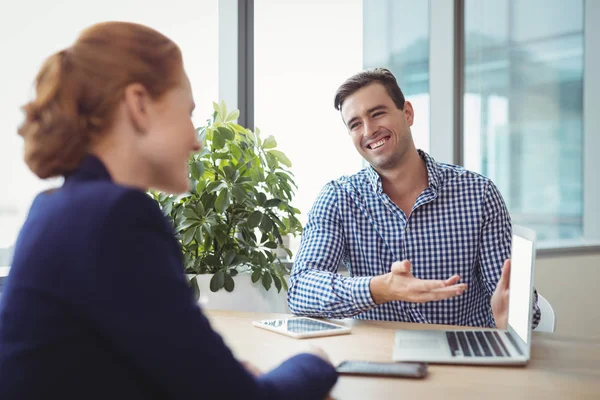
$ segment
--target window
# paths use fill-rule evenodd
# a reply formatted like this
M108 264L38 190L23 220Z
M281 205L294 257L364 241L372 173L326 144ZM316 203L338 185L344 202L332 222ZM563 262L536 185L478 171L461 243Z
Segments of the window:
M559 0L501 0L493 1L465 0L464 118L463 123L464 165L491 178L498 186L516 223L536 229L540 240L575 239L583 236L584 138L583 88L584 80L584 17L582 0L569 2L568 8Z
M364 34L363 55L365 68L378 67L385 67L394 73L405 96L406 100L410 101L415 111L415 121L411 129L416 148L429 152L430 131L429 127L430 115L429 88L429 9L430 5L428 1L393 0L367 0L363 2L364 8Z
M25 0L11 6L10 12L0 14L0 39L3 51L3 59L12 61L3 63L3 86L0 92L0 108L3 112L0 122L0 147L2 194L0 198L0 267L10 265L11 251L34 195L46 187L61 184L57 180L45 182L40 181L28 170L22 159L22 139L17 135L16 128L22 121L22 114L18 108L31 98L34 78L45 58L54 52L71 44L81 30L95 23L110 20L121 20L145 24L162 32L175 41L182 49L185 67L191 81L197 107L194 120L196 126L201 125L212 112L212 101L218 100L218 0L191 1L187 0L171 0L166 7L163 1L151 0L141 3L135 0L109 0L94 3L66 0L59 2L44 2Z
M362 2L357 0L314 0L306 1L254 0L255 123L264 135L274 135L280 147L293 163L292 169L298 188L293 204L303 212L299 219L305 224L308 211L322 187L329 181L344 175L353 174L362 168L362 159L353 146L338 111L334 110L333 101L336 89L350 76L363 68Z

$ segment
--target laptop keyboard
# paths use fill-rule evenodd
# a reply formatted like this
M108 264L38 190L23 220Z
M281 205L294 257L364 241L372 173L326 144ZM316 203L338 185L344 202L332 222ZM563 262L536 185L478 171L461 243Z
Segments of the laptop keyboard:
M449 331L445 333L451 350L452 356L479 357L504 357L509 356L508 350L502 341L500 335L495 331Z

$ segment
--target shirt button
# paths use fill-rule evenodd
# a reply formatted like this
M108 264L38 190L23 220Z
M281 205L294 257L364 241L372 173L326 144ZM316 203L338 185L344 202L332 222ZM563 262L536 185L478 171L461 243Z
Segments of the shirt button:
M412 304L411 305L411 306L413 309L417 307L418 306L414 303Z
M406 232L409 232L410 230L411 229L407 226L405 229Z

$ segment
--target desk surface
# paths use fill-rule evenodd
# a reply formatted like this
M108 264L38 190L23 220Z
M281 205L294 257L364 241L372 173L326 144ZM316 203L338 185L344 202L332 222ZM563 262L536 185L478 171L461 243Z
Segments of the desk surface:
M332 398L341 400L354 399L462 399L466 398L515 400L520 399L600 399L600 341L564 337L546 333L534 333L532 344L532 359L526 367L502 367L429 365L429 376L422 380L341 376L332 392ZM355 320L333 321L352 327L352 333L347 335L299 340L251 326L251 320L276 318L284 315L278 314L252 313L226 311L206 311L214 329L218 331L239 359L249 361L266 371L276 366L288 357L304 350L311 345L319 346L327 352L335 365L346 359L391 362L395 329L447 329L447 326Z

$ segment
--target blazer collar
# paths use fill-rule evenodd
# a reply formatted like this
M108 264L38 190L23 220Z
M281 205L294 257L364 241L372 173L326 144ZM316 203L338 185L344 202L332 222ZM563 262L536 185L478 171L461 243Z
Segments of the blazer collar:
M65 177L66 181L73 180L106 180L113 181L108 171L103 163L100 159L93 155L87 154L82 161L77 169Z

